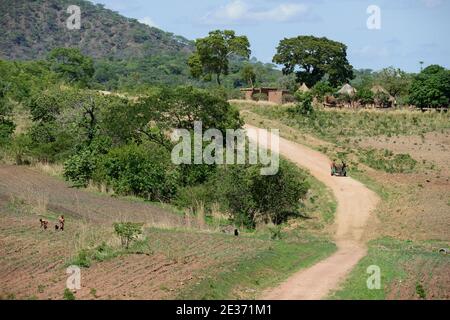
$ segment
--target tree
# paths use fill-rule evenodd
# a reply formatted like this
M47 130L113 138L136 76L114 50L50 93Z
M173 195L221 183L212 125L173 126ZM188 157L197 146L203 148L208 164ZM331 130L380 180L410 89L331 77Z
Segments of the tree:
M315 85L311 90L312 93L314 97L318 98L319 100L323 101L324 97L328 95L332 95L336 90L330 85L328 81L320 81L315 84Z
M433 107L448 107L450 100L450 71L438 65L430 65L414 78L409 93L409 102L414 105L420 108Z
M236 36L234 31L230 30L217 30L210 32L206 38L200 38L196 40L196 51L189 59L188 64L191 70L191 73L194 78L199 78L204 76L208 79L212 74L216 75L217 84L221 85L221 75L227 75L229 71L229 60L230 56L235 55L248 59L251 53L248 38L245 36Z
M50 61L52 70L59 74L69 82L76 82L86 87L90 82L94 74L94 66L92 58L83 55L79 49L69 48L55 48L49 53L48 60Z
M8 85L0 80L0 145L8 140L14 131L15 129L15 123L11 120L12 108L6 96L8 89Z
M412 81L411 77L405 72L400 69L391 67L380 70L376 77L376 82L386 89L390 95L396 98L403 95L407 95Z
M313 36L297 36L299 37L281 40L272 62L284 65L283 72L285 74L296 73L298 83L304 82L308 87L312 87L325 76L327 75L329 81L332 86L336 87L353 78L353 68L349 63L347 59L347 48L344 44L324 38L317 38Z
M192 130L194 129L194 122L201 121L203 126L203 130L207 130L213 128L220 130L225 134L226 129L239 129L242 125L242 121L237 110L233 107L223 98L209 93L204 90L198 89L191 87L179 87L174 89L168 88L164 88L157 92L145 98L135 107L131 109L129 116L135 118L133 131L138 132L150 140L167 147L171 150L173 146L167 143L167 137L166 133L174 128Z
M298 215L301 201L308 192L309 186L305 176L298 168L281 159L278 174L271 176L262 176L260 173L260 166L255 165L251 166L234 165L227 167L225 172L221 173L220 178L220 198L224 200L227 208L231 213L233 221L237 225L244 225L250 228L255 227L258 218L278 224L284 222L288 217Z
M245 64L241 71L241 75L244 80L253 88L255 84L256 78L256 74L254 69L252 65L250 64Z
M122 246L128 249L131 242L137 238L138 236L142 234L142 231L143 223L142 223L123 222L125 223L114 223L114 229L117 235L120 237Z

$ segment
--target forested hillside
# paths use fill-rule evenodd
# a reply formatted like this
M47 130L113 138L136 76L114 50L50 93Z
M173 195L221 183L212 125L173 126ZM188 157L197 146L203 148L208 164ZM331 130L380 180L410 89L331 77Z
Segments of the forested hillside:
M128 90L147 85L173 85L188 84L203 85L198 81L192 79L187 65L188 56L194 51L194 42L187 39L140 23L135 19L125 17L116 12L84 0L5 0L0 2L0 11L2 15L0 22L0 58L10 60L44 60L52 49L60 47L79 48L83 54L94 58L96 69L94 79L108 90L124 89ZM258 79L260 83L268 84L276 82L281 73L270 64L266 65L253 61L258 72ZM243 62L236 59L232 63L230 76L223 82L229 89L246 85L239 75ZM81 28L72 30L67 29L66 23L71 14L66 11L70 5L78 5L81 10Z

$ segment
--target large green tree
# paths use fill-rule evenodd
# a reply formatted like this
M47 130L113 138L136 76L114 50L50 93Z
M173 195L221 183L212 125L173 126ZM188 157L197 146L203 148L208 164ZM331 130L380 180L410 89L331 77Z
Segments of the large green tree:
M216 80L219 85L221 84L221 75L227 75L229 72L229 58L233 55L240 56L248 59L251 53L250 46L247 36L236 36L234 31L230 30L216 30L210 32L208 36L204 38L200 38L196 40L196 51L189 59L188 63L193 77L198 78L211 79L212 74L216 75Z
M400 69L391 67L380 70L376 77L376 82L378 83L388 91L390 95L397 98L400 96L407 95L412 81L412 77L408 74Z
M331 85L335 87L353 78L353 68L349 63L347 59L347 46L341 43L324 38L319 38L312 36L299 36L294 38L286 38L280 41L276 54L273 59L274 63L285 65L282 73L287 74L296 73L298 83L305 82L309 87L313 86L326 75Z
M448 107L450 100L450 71L438 65L430 65L414 78L409 94L410 103L420 108L433 107Z
M50 61L52 70L58 73L66 80L70 82L75 82L80 84L86 86L90 83L94 74L94 66L92 58L83 55L79 49L69 48L55 48L49 53L48 60Z

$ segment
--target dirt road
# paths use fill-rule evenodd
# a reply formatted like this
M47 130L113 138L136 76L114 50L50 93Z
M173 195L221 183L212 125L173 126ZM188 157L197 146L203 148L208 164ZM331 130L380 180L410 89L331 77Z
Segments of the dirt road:
M330 161L325 155L301 145L287 140L280 137L279 152L283 156L299 166L308 169L312 175L325 184L333 191L338 203L335 221L335 239L338 249L333 255L311 267L294 274L278 287L268 290L262 295L261 299L285 300L289 299L300 300L321 299L326 297L333 289L337 288L339 284L366 253L366 248L362 236L371 211L375 208L379 199L377 195L359 182L349 177L331 177L330 172ZM255 140L257 135L253 132L248 132L249 139ZM258 129L246 124L246 129Z

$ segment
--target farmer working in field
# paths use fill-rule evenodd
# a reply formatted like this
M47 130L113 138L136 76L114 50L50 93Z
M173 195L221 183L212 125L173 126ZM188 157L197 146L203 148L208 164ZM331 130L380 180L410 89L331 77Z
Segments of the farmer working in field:
M47 220L39 219L40 223L40 227L44 229L45 231L48 227L48 222Z
M64 231L64 226L65 220L63 215L61 215L58 220L59 222L59 229L62 231Z

